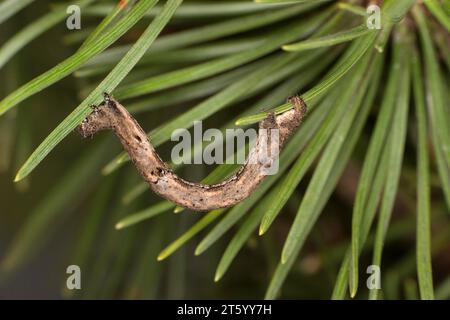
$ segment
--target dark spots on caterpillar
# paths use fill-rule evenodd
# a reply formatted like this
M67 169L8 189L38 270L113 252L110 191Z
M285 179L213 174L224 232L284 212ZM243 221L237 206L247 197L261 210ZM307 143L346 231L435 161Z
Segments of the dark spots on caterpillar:
M109 93L105 92L103 92L104 102L105 103L106 103L110 102L112 97Z
M155 169L150 172L151 175L156 176L162 177L164 175L165 171L164 169L158 167L158 168Z

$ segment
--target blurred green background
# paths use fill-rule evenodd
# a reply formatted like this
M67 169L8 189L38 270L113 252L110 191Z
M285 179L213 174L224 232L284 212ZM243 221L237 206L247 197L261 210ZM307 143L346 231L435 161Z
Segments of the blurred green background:
M166 246L196 223L205 214L185 211L176 215L170 210L121 231L113 227L124 216L158 203L160 199L148 191L127 204L126 197L141 180L132 166L127 165L105 177L100 171L122 148L109 131L83 141L76 133L70 134L26 179L18 183L12 182L17 171L38 144L84 99L90 88L101 80L102 76L87 78L70 75L0 117L0 299L51 299L72 298L95 299L218 299L263 298L279 259L280 252L312 173L308 172L295 191L270 231L261 238L254 231L239 253L225 276L218 282L213 282L216 267L227 245L237 231L237 225L201 256L194 256L195 247L207 232L201 232L164 261L157 262L156 257ZM377 98L354 152L332 195L309 236L284 285L280 297L291 299L329 299L351 235L352 208L364 159L382 100ZM411 116L400 184L383 254L382 279L383 297L389 299L419 298L415 263L416 229L416 122ZM23 84L46 71L75 52L79 45L71 37L97 25L101 20L95 13L82 17L82 31L68 30L62 21L29 44L0 69L0 97L4 97ZM450 298L450 219L443 198L438 175L433 168L431 175L431 200L433 277L437 297ZM0 25L0 46L19 30L48 12L55 1L40 0L30 5ZM256 103L266 94L276 88L277 83L264 91L236 103L204 122L207 127L220 127L224 122L234 120L247 105ZM246 14L237 12L230 14L190 17L177 17L164 29L163 34L217 22ZM173 104L172 108L141 113L137 117L142 126L149 130L183 112L186 107L186 102ZM73 264L80 265L82 272L82 291L65 291L66 268ZM180 175L190 180L200 181L213 170L209 166L191 165L181 169ZM360 258L360 287L364 287L367 276L364 266L371 265L372 249L368 246ZM119 43L133 43L147 24L148 18L120 39ZM282 26L285 20L244 34L249 37L262 36L274 26ZM169 71L197 62L181 62L162 66ZM165 159L169 159L171 143L158 148ZM138 69L150 74L157 63ZM442 65L445 84L449 79L449 71ZM190 107L203 100L199 97L188 101ZM301 89L308 89L319 80L319 76ZM317 11L303 13L304 18L313 16ZM384 69L390 70L390 60L386 59ZM357 297L366 298L368 293L364 291ZM111 5L116 1L100 1ZM385 74L381 82L388 81Z

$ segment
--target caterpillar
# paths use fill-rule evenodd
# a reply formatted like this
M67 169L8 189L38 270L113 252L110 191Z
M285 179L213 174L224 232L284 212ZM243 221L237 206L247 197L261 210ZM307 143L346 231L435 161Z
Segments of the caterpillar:
M220 183L209 185L186 181L173 172L165 162L161 159L144 131L138 123L123 106L110 95L105 93L103 102L97 106L92 106L93 110L76 129L85 138L91 136L100 131L110 129L115 133L139 173L155 193L180 206L197 211L208 211L213 209L230 207L246 199L256 188L268 174L267 170L276 159L285 143L297 128L306 114L307 110L306 103L298 96L289 97L288 101L295 107L278 115L270 112L267 117L259 123L258 137L245 162L233 176ZM277 129L277 135L272 134Z

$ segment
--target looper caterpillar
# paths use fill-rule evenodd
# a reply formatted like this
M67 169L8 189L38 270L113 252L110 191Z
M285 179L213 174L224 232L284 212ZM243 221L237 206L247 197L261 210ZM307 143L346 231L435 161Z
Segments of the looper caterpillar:
M287 99L295 108L278 115L271 113L259 123L259 133L255 146L251 149L244 165L233 176L218 184L206 185L187 181L177 176L159 156L144 131L137 122L120 103L105 93L105 100L98 106L94 106L93 111L77 128L79 133L84 137L92 136L99 131L109 129L113 130L131 159L140 174L155 193L181 206L198 211L204 211L233 206L249 196L267 175L267 170L276 158L285 143L301 122L308 110L305 103L298 95ZM272 130L278 130L278 138L274 139L271 134ZM264 131L268 134L260 134Z

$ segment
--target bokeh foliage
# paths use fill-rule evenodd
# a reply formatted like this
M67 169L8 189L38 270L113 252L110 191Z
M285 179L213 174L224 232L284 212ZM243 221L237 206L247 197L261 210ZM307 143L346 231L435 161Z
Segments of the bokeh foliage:
M366 28L368 1L294 0L225 1L139 0L135 1L81 0L82 30L65 29L67 3L23 0L4 0L0 5L0 75L3 84L0 105L0 169L2 173L0 244L6 241L0 257L0 286L8 292L26 272L48 280L49 296L90 299L101 298L344 298L427 299L450 297L450 262L446 254L450 248L450 7L442 0L381 0L381 30ZM150 194L110 132L84 142L71 132L90 111L90 105L101 102L103 92L112 92L149 130L152 142L168 160L171 133L178 128L190 128L195 120L203 120L208 127L227 128L253 126L270 111L282 112L292 107L285 98L299 93L309 105L308 117L281 153L279 174L268 177L249 198L232 208L202 213L190 212ZM172 165L186 179L213 183L222 180L238 169L235 165ZM66 265L78 264L83 271L83 289L78 292L65 290ZM366 290L367 265L381 265L383 290ZM52 267L30 270L38 261L51 261Z

